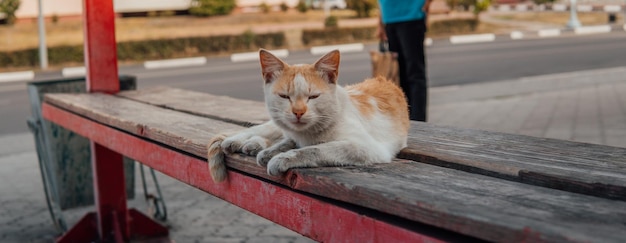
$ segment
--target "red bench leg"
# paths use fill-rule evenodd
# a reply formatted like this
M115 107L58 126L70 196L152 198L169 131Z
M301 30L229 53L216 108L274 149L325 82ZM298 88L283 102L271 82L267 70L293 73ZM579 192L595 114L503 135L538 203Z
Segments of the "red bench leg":
M126 201L123 161L122 155L91 141L92 159L92 166L94 185L95 200L97 213L98 231L100 236L106 239L108 234L115 231L117 233L122 235L115 235L124 239L130 239L129 218Z
M134 209L127 210L126 197L122 155L96 143L92 142L92 167L94 178L94 186L96 206L97 213L90 213L83 217L76 225L56 241L59 242L83 242L104 241L125 242L131 239L142 239L168 236L168 230L164 227Z
M123 242L133 239L141 239L168 236L168 230L164 227L137 211L127 209L123 163L122 155L96 143L91 142L95 200L97 213L89 213L67 232L56 242L77 242L108 241ZM112 0L84 0L83 16L84 22L85 46L85 64L87 71L87 92L98 92L115 93L119 91L115 34L115 16Z

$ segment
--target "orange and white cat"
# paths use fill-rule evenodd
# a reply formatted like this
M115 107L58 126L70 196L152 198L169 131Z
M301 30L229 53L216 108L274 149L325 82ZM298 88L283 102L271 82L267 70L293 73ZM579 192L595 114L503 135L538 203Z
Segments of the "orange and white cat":
M291 168L331 166L360 165L390 162L402 148L406 147L409 127L409 119L406 99L401 89L391 82L380 77L366 80L355 85L344 87L337 84L340 59L340 54L337 50L329 52L312 65L289 65L265 50L259 52L264 86L265 101L271 120L263 124L251 127L229 137L223 135L213 138L208 147L209 168L214 181L220 182L226 178L226 169L224 163L224 153L242 153L255 156L258 164L267 167L267 172L271 175L279 175Z

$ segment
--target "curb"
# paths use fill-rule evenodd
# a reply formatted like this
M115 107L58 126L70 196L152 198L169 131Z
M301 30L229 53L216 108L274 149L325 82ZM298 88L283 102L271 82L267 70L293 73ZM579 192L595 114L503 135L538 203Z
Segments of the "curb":
M508 35L511 40L518 40L526 38L528 36L536 36L542 38L548 38L561 36L564 33L572 33L576 35L605 34L622 29L626 32L626 23L620 29L620 26L605 25L587 26L583 26L572 29L545 29L534 32L513 31ZM457 35L449 37L449 42L452 44L462 44L486 42L490 42L495 40L496 36L494 33L485 33L487 34L467 35Z
M561 30L559 29L547 29L543 30L539 30L537 33L538 36L541 37L553 37L560 36L561 34Z
M0 83L5 83L23 81L28 81L33 80L35 75L34 71L31 70L29 71L12 72L0 73Z
M599 26L588 26L578 27L574 29L574 33L580 35L590 34L603 33L607 33L611 32L612 29L611 26L607 25L601 25Z
M360 43L355 43L351 44L333 45L322 46L312 47L309 52L313 55L320 55L325 54L333 50L339 50L339 51L344 53L353 52L359 52L364 50L364 44Z
M490 33L488 34L483 34L467 35L463 35L451 36L449 40L450 40L450 43L455 44L475 43L484 42L490 42L495 41L495 34Z
M192 66L200 66L206 64L208 58L204 57L190 57L192 58L188 58L168 59L162 60L148 61L144 62L144 68L148 69L169 68L175 67Z
M232 54L230 58L231 62L235 62L254 61L259 60L259 52L246 52L244 53L238 53ZM288 57L290 52L286 49L280 49L278 50L268 50L269 52L277 57L282 58Z
M86 68L83 66L79 66L81 67L75 67L63 68L61 72L63 77L70 77L85 76L86 74Z
M498 12L515 12L538 11L543 11L562 12L569 11L570 7L569 4L555 3L550 6L544 5L514 4L509 4L503 3L491 8ZM622 11L622 6L619 4L606 4L602 6L598 6L594 4L578 4L576 7L578 12L599 12L614 13Z

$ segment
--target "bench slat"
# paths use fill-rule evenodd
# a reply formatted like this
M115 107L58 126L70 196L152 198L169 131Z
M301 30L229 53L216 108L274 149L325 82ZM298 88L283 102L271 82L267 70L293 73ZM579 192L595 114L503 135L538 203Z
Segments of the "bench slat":
M523 184L436 166L413 162L387 164L361 168L325 168L293 170L284 177L277 178L267 176L264 169L254 165L254 158L239 155L226 157L229 167L239 168L246 172L282 183L295 189L383 212L412 221L420 222L492 241L535 239L554 241L591 241L618 242L626 237L626 202L605 199ZM237 130L241 127L211 128L212 124L221 122L156 107L109 95L93 94L51 94L46 96L46 101L92 119L142 137L153 139L170 146L204 158L206 151L205 144L214 133L230 129ZM145 132L137 132L139 126Z
M506 179L563 190L614 199L626 200L626 149L574 142L468 129L464 129L413 122L409 136L409 147L400 153L399 157ZM119 93L118 95L145 103L163 106L183 112L234 121L238 124L258 124L269 119L263 102L249 101L166 87L157 87L138 91L128 91ZM229 112L224 112L226 106Z
M118 98L110 95L94 93L89 95L56 94L45 97L45 101L56 106L118 129L180 149L200 157L206 158L206 145L213 136L223 133L232 133L244 128L237 125L165 109L146 104Z
M183 112L230 122L248 127L252 125L260 124L269 120L270 118L263 103L254 101L236 99L225 96L219 96L196 92L159 86L141 90L135 90L128 92L121 92L116 95L149 104L155 105Z
M543 138L468 129L463 129L424 123L414 123L411 128L409 139L409 147L401 152L398 157L479 173L552 188L608 198L626 201L626 149L614 147Z
M423 222L490 241L520 242L525 241L535 242L540 241L559 242L582 241L621 242L626 236L626 203L519 183L415 162L382 164L366 167L326 168L299 171L297 180L292 178L292 186L297 189L320 195L331 196L338 200L345 201L405 217L414 221Z

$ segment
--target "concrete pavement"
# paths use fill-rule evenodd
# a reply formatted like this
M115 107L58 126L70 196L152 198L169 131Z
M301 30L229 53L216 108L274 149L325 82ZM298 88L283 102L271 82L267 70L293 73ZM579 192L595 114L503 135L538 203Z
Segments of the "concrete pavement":
M626 67L540 76L478 84L432 88L430 94L430 123L576 141L626 147ZM170 229L172 239L178 242L311 242L308 239L175 180L159 174L159 178L167 205L169 218L166 223ZM59 234L55 230L46 207L32 135L25 133L0 137L0 242L50 242ZM73 225L90 207L63 211L69 224ZM129 205L144 211L148 208L141 195L141 183L136 181L138 199L130 200ZM153 193L155 187L149 187Z

